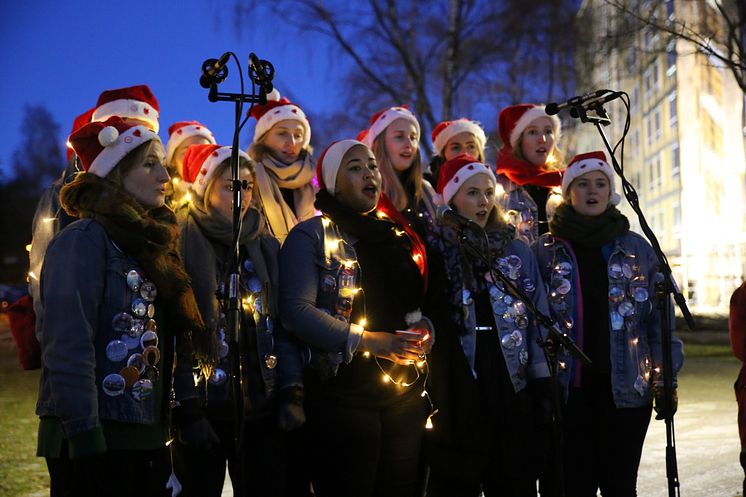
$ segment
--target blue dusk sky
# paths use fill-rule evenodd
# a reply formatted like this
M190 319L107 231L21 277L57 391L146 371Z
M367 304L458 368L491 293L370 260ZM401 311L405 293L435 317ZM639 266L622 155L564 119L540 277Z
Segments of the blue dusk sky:
M297 29L262 8L262 19L245 18L237 31L232 0L132 0L125 2L110 0L26 0L22 2L3 1L0 19L0 59L4 68L0 86L3 132L0 136L0 169L4 176L10 173L13 151L19 148L22 138L20 130L25 105L44 105L60 126L59 141L63 145L75 117L95 104L100 91L145 83L149 85L160 103L161 138L166 142L168 126L175 121L197 119L212 129L219 143L230 144L232 139L234 107L232 103L212 103L207 100L207 91L199 86L200 68L205 59L218 57L226 51L236 52L245 71L250 51L272 62L276 67L275 85L282 94L299 103L310 117L323 111L325 102L334 100L339 91L334 75L343 73L348 62L343 55L337 57L326 39L314 34L312 43L299 37ZM236 64L231 60L229 78L219 86L220 91L235 92L240 88ZM241 142L244 146L253 136L253 120L249 120L242 133Z

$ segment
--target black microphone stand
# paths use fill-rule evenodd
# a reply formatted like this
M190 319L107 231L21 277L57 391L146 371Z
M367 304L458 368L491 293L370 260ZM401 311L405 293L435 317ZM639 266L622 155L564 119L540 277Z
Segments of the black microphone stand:
M677 287L667 260L654 233L649 226L639 205L639 199L633 186L626 180L609 141L602 127L611 123L607 113L601 102L593 102L589 105L578 104L571 109L571 115L578 118L583 122L589 122L595 125L611 158L613 168L620 178L624 194L630 206L637 215L643 232L649 241L658 258L660 270L664 280L655 284L658 307L661 318L662 366L664 397L664 411L666 430L666 471L668 483L669 497L680 495L675 443L673 403L673 390L672 337L670 317L672 313L671 295L680 309L690 330L695 330L695 324L685 299ZM597 116L589 116L587 110L594 110ZM623 101L629 113L628 100Z
M559 374L559 352L562 347L586 366L591 366L591 360L577 345L567 333L559 330L552 319L537 308L530 297L499 270L495 269L488 255L489 251L489 242L485 230L475 223L468 223L468 228L462 227L457 228L460 243L470 255L478 258L486 265L494 282L501 281L506 292L516 299L521 300L535 317L536 324L542 326L550 332L546 339L539 337L537 341L544 351L550 374L551 386L551 396L554 451L555 497L564 497L565 493L564 482L564 444L562 428L562 410L560 397ZM487 243L484 247L480 247L475 240L467 235L470 228L474 231Z
M231 52L239 68L241 87L241 93L225 93L217 91L217 84L223 81L227 75L227 70L210 80L208 100L212 102L225 101L235 103L235 122L230 161L231 169L232 215L232 249L229 265L228 286L222 296L227 300L226 313L226 335L229 346L229 361L231 368L231 389L234 400L234 451L241 477L239 482L232 482L238 488L237 495L244 495L246 489L243 444L246 407L243 402L249 398L244 395L241 379L241 345L244 341L241 334L241 321L240 252L239 236L242 222L241 210L242 198L241 191L248 186L239 179L239 138L242 125L243 103L266 104L265 84L259 85L259 94L245 94L243 76L238 58ZM203 72L203 78L209 75Z

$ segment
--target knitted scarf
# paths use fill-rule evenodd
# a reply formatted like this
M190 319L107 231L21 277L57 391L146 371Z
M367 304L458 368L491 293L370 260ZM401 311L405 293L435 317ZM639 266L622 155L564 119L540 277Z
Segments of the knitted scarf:
M313 207L315 190L311 182L315 175L315 167L309 153L302 159L288 165L275 159L268 153L262 160L256 163L256 179L260 199L262 203L267 220L274 236L283 242L292 226L315 215ZM293 190L295 206L295 213L283 198L280 188Z
M553 217L549 224L550 232L557 237L588 247L602 247L618 236L625 234L630 229L629 221L614 205L610 205L603 213L597 216L588 216L577 213L569 204L563 202L557 206Z
M512 182L522 186L529 184L549 188L561 185L562 179L562 172L546 170L543 165L539 166L535 166L525 161L520 160L515 157L510 147L503 147L499 153L497 161L497 173L506 175Z
M100 223L113 242L140 265L149 279L155 284L158 290L158 299L163 303L167 328L176 332L175 336L183 339L176 341L182 351L189 350L184 348L190 346L195 357L204 371L210 371L216 360L216 343L206 330L195 301L190 279L184 268L178 252L178 230L174 213L167 207L146 210L129 194L113 182L90 173L80 173L74 181L61 188L60 200L68 214L82 218L91 218Z
M232 222L213 209L204 209L204 202L197 198L183 211L179 211L181 230L181 251L186 269L191 276L195 297L208 329L214 330L218 322L219 310L216 295L219 277L225 277L219 271L228 264L232 247ZM244 248L254 264L254 268L262 283L269 282L268 270L265 266L258 240L264 220L256 209L250 208L244 217L239 236L239 244ZM270 299L270 304L274 307L274 299Z
M473 293L482 291L487 288L488 283L482 276L486 274L488 269L482 260L465 247L461 240L461 235L449 226L441 226L439 230L440 236L433 239L433 249L440 251L443 257L444 268L449 286L447 293L449 304L449 313L453 322L459 326L459 333L464 334L468 333L462 303L464 287ZM487 252L489 261L494 261L503 255L507 246L512 242L515 236L515 228L505 223L496 223L485 228L487 240L470 231L463 232L470 243L476 247L481 253Z

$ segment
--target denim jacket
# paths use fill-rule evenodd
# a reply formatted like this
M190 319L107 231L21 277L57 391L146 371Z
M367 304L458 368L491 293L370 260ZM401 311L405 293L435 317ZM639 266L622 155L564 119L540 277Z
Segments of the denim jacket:
M339 365L351 361L360 339L360 331L355 331L356 326L339 317L339 311L351 310L354 294L344 295L344 288L354 288L360 284L357 269L357 256L353 247L355 239L340 230L326 218L316 217L296 225L286 239L280 253L280 309L284 327L302 341L300 359L290 376L298 377L305 365L315 369L322 379L336 375Z
M600 249L608 265L610 336L611 384L615 405L620 408L645 406L652 401L652 384L663 380L660 374L662 361L660 316L654 286L661 276L658 270L658 261L653 250L644 238L633 232L627 232ZM569 242L545 233L532 247L541 269L554 319L568 330L571 337L582 350L583 338L582 292L577 261ZM566 367L560 369L560 380L564 387L580 385L581 364L563 350L559 359ZM674 377L683 364L683 343L675 337L672 342ZM669 323L674 324L672 308Z
M36 415L58 417L68 438L101 429L101 420L141 424L153 424L163 419L163 412L157 412L157 406L166 406L165 402L158 402L155 395L143 395L142 384L124 385L120 371L128 365L145 370L139 357L143 352L141 338L146 336L142 327L134 333L138 338L122 332L124 316L134 316L134 322L147 323L145 330L156 329L152 314L159 304L159 298L149 303L132 290L128 279L133 280L134 271L146 282L147 277L131 258L115 245L98 222L91 219L84 219L72 223L52 240L46 253L41 280L41 297L44 308L41 327L42 367L39 396L36 408ZM170 383L172 344L162 326L157 326L159 357L156 363L163 386ZM135 301L146 309L146 315L135 314Z
M550 376L543 350L536 339L544 338L536 322L535 317L520 300L515 299L508 294L501 283L489 283L490 300L494 319L501 344L501 349L515 392L525 389L528 380ZM546 297L538 267L534 257L526 244L518 240L513 240L506 248L504 254L496 262L495 270L503 273L525 293L540 312L548 313ZM477 333L477 327L474 301L465 288L463 301L466 329L466 333L460 337L461 345L473 374L476 378L475 364Z

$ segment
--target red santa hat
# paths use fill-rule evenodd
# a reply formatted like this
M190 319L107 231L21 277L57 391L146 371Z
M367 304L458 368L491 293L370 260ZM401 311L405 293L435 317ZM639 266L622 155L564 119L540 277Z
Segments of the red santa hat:
M74 119L72 128L70 133L71 135L81 128L85 125L91 122L91 118L96 107L94 107L81 114ZM71 144L68 139L66 143L66 157L68 162L70 161L74 152Z
M205 126L197 121L181 121L173 124L168 128L169 136L166 147L166 163L170 164L176 151L179 147L187 138L194 137L202 137L208 140L211 145L216 143L213 133Z
M611 195L609 200L611 205L618 205L621 199L620 195L616 192L615 181L615 174L606 159L606 154L602 151L595 151L576 155L568 164L563 174L562 183L562 195L566 202L569 200L569 189L573 181L579 177L592 171L601 171L606 175L609 181Z
M289 99L282 97L276 88L271 93L267 94L267 103L264 105L254 105L251 112L251 116L257 120L254 135L254 142L257 142L259 138L272 128L278 122L284 120L295 120L301 123L305 131L304 135L303 148L305 148L309 145L311 137L311 130L309 122L303 110L296 104L292 103Z
M382 110L373 115L370 121L370 125L368 129L363 131L358 135L358 139L371 149L375 140L392 122L398 119L404 119L412 123L416 129L419 138L420 133L420 126L416 118L406 105L393 107Z
M436 126L431 135L432 141L436 154L441 155L447 144L453 137L463 132L467 132L473 135L481 151L483 151L487 140L484 131L479 123L465 118L452 121L446 121L442 122Z
M515 148L522 133L536 118L547 117L551 120L554 133L555 139L559 139L561 124L559 118L555 115L550 117L545 110L545 106L541 105L527 104L519 104L504 108L500 113L498 119L498 133L504 146Z
M441 194L444 204L448 205L461 186L471 177L477 174L485 174L491 178L492 182L496 185L496 179L494 174L488 166L480 162L475 158L466 154L461 154L443 163L441 168L438 182L437 191Z
M137 85L135 86L105 91L100 94L96 107L92 117L92 121L104 121L112 116L118 116L127 119L137 119L146 122L156 134L159 129L159 103L147 85Z
M368 147L360 141L350 139L335 141L325 149L321 155L317 163L317 180L320 188L326 188L327 192L334 196L335 193L336 179L341 163L343 157L353 146L360 145Z
M196 144L188 147L183 160L181 175L184 180L192 184L191 188L198 196L203 196L207 187L217 168L224 161L230 159L232 151L232 147L213 144ZM243 151L239 150L239 162L242 157L250 162L249 156Z
M144 125L127 122L117 116L113 116L102 122L98 121L89 123L70 135L69 142L81 161L84 171L95 174L100 177L106 177L117 164L130 152L147 141L156 140L160 143L160 139L156 133Z

